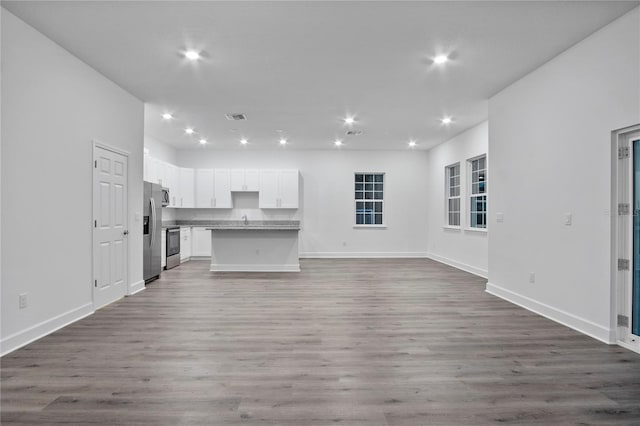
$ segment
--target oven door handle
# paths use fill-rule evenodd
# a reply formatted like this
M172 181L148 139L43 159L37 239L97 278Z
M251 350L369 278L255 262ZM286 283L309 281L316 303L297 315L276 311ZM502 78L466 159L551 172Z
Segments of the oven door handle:
M180 232L180 229L169 229L168 231L169 233Z

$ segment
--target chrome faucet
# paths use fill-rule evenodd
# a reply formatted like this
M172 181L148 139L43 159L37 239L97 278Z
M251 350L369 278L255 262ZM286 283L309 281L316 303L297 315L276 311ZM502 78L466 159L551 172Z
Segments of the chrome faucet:
M243 215L242 217L242 221L243 220L245 225L248 225L248 220L247 215Z

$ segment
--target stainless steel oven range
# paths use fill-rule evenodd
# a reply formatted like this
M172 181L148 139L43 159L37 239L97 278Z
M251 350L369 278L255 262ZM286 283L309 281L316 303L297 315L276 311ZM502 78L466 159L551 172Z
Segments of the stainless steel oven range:
M166 230L166 269L170 269L180 265L180 228L177 226L173 227L168 227Z

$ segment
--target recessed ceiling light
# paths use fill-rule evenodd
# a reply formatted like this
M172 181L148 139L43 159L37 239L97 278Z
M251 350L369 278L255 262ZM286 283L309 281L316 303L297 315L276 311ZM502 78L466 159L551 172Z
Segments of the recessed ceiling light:
M172 119L173 118L172 114L168 113L163 113L162 116L163 119L168 120Z
M194 129L192 128L185 128L185 133L190 135L194 133Z
M202 146L203 145L207 144L207 140L205 139L200 139L199 142Z
M287 140L283 138L279 140L279 142L282 146L283 145L287 144Z
M247 139L244 139L244 138L240 140L240 143L244 145L246 145L248 143Z
M452 118L450 117L445 117L441 119L441 123L444 124L448 124L452 123Z
M340 146L342 145L342 141L338 139L337 140L336 139L334 143L336 146Z
M355 118L353 117L346 117L344 120L345 123L348 124L354 124L355 122Z
M445 55L438 55L433 60L435 64L443 64L447 62L448 61L448 57Z
M192 60L197 60L201 58L200 53L197 51L193 50L189 50L184 53L184 54L187 59Z
M416 146L416 142L412 140L411 141L410 140L408 144L410 147L414 147Z

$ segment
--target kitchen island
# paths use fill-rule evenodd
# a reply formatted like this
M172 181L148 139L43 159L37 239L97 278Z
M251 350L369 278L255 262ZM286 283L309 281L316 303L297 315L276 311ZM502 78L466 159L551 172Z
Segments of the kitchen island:
M215 272L226 271L283 272L300 272L298 249L298 233L300 229L300 221L218 221L205 228L211 231L211 265L210 270Z

